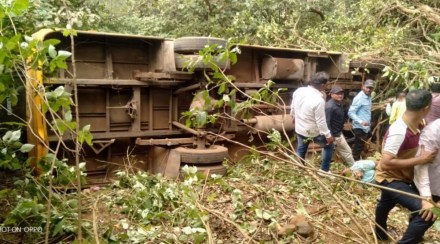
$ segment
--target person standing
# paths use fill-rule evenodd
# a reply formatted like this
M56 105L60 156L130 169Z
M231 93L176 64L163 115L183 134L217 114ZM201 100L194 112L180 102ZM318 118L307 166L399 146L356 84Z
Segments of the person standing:
M402 116L406 109L406 103L405 99L406 95L405 92L399 92L396 98L396 100L393 104L391 110L389 121L389 123L390 125L396 121L396 120Z
M362 91L355 96L351 105L348 112L348 115L352 121L353 130L354 136L353 154L353 158L357 161L361 159L361 153L363 150L365 142L369 136L371 128L371 111L372 103L371 94L373 90L374 86L374 81L370 79L367 79L362 87Z
M297 138L297 152L299 157L303 160L305 159L310 141L313 141L323 147L323 153L321 167L320 166L321 175L332 178L334 176L322 174L322 171L329 172L334 148L333 140L334 140L326 123L325 110L325 100L323 99L321 91L323 91L329 78L327 73L323 72L317 72L312 76L308 86L299 88L293 93L290 114L294 121Z
M418 89L410 91L406 98L406 110L402 117L392 124L385 135L381 158L376 169L376 173L375 180L379 185L401 191L418 195L419 193L413 182L414 176L414 166L429 163L435 158L437 151L433 151L421 150L420 155L416 156L419 145L420 130L423 128L423 120L430 108L432 96L427 90ZM402 244L407 243L419 243L425 232L433 223L432 215L430 212L428 202L408 196L403 194L382 189L380 198L376 207L375 214L375 233L378 239L383 240L389 239L386 233L387 229L387 221L390 211L398 204L408 209L412 214L409 224L402 238L398 243Z
M342 102L344 98L344 90L339 86L334 86L330 92L331 99L326 103L325 107L325 111L326 121L331 133L331 134L335 141L335 150L341 157L344 163L348 166L352 166L355 160L354 160L351 149L342 133L342 131L346 117Z
M433 98L432 101L431 108L426 117L425 118L426 123L428 124L433 121L439 118L440 118L440 82L434 82L430 84L430 88L432 93Z

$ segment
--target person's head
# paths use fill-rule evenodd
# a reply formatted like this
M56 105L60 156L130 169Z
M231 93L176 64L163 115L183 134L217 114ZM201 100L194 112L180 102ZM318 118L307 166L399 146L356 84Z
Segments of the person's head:
M406 107L407 111L418 112L420 111L428 113L431 104L432 98L432 96L430 92L426 90L422 89L417 89L410 91L406 96Z
M362 87L363 92L368 96L370 96L374 89L374 80L370 79L366 79Z
M430 84L430 88L431 92L436 93L440 93L440 82L434 82Z
M396 97L398 99L396 100L403 101L405 99L406 95L406 93L402 91L403 92L399 92Z
M331 90L330 91L331 98L336 101L341 102L344 98L344 90L339 86L333 86Z
M327 73L325 72L318 72L314 74L313 74L309 83L310 85L314 87L320 91L324 90L325 86L329 79L329 77Z

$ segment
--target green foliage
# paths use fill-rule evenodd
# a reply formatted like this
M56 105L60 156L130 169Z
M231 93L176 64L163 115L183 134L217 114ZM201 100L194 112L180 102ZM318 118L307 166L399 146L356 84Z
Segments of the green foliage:
M123 219L120 222L127 232L119 235L118 239L132 243L143 243L146 241L163 240L200 243L203 243L206 238L206 232L203 222L207 220L206 213L197 207L198 193L202 189L201 184L205 178L201 175L198 175L195 168L186 166L183 170L186 174L184 181L180 183L169 181L161 177L153 176L146 173L140 173L133 175L129 175L124 172L118 172L119 179L114 184L119 190L117 196L109 202L109 206L119 205L122 212L138 223L134 225L131 220ZM174 235L167 234L162 223L173 223Z
M38 179L28 173L24 179L15 182L16 188L15 190L17 195L16 199L17 203L15 207L7 216L3 224L6 226L27 227L31 226L39 229L41 234L45 228L47 212L47 203L48 189L44 186L48 185L49 180L52 180L55 187L72 186L76 176L74 166L68 166L64 160L58 160L53 154L49 154L38 163L43 172ZM77 208L75 194L68 195L64 192L60 191L53 191L51 205L53 210L49 213L51 222L50 229L51 237L75 232L76 228ZM85 165L83 162L80 166L82 180L84 183L84 173ZM53 172L51 169L54 163Z
M386 66L383 70L383 77L387 77L390 81L409 90L414 89L423 88L428 89L430 80L434 79L436 77L431 76L431 72L429 70L429 66L424 60L415 62L413 61L403 61L396 66L393 66L398 70L393 70L393 67Z
M269 81L261 88L250 95L245 93L243 90L235 86L234 82L235 78L225 74L223 70L217 65L220 58L222 62L229 61L233 66L237 61L237 55L240 54L240 49L238 44L234 44L230 39L226 47L219 47L216 45L209 45L199 52L200 60L211 68L204 70L204 75L207 81L206 89L199 91L194 97L193 104L197 104L189 110L182 113L183 118L186 118L185 123L187 127L194 128L203 128L209 124L213 124L222 116L226 109L230 109L230 115L233 117L241 117L245 118L251 116L253 106L259 104L272 105L275 109L280 98L278 94L286 89L280 89L273 91L272 86L276 83ZM191 73L194 69L195 62L189 62L187 68ZM244 97L241 102L237 103L237 96ZM220 96L220 99L214 99L213 96Z
M28 144L23 144L21 141L21 130L17 130L13 131L7 131L4 135L0 140L0 169L17 170L22 169L25 164L26 159L25 154L33 149L34 145Z
M48 102L43 104L43 113L46 113L49 109L50 108L55 113L63 109L70 111L70 106L71 106L73 102L71 98L71 94L65 91L64 86L60 86L55 89L56 90L50 91L45 92L45 96Z
M428 73L413 74L413 77L421 76L412 82L405 80L403 87L419 86L426 87L425 78L430 76L439 77L440 73L438 66L440 43L438 21L440 14L438 1L429 0L421 1L402 0L394 1L368 0L345 0L335 1L331 0L313 1L291 0L243 0L214 1L210 0L170 0L142 1L125 0L123 4L114 0L100 3L100 7L106 10L102 12L100 30L138 34L176 37L185 36L213 36L238 39L250 44L271 45L310 49L342 51L353 54L356 59L383 63L389 65L391 69L398 73L403 66L412 67L422 63ZM392 85L403 86L397 79ZM133 14L127 16L127 11Z

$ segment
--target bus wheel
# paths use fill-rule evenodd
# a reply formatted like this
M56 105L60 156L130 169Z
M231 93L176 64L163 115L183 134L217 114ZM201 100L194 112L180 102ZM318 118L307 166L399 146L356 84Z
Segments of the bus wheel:
M204 149L181 147L176 148L176 151L180 153L181 157L181 163L192 164L197 164L196 166L200 164L206 164L221 163L224 159L228 157L228 148L221 146L215 145L211 147Z
M228 42L224 39L212 37L183 37L174 40L174 50L176 53L187 54L192 54L204 49L206 45L211 45L216 44L217 46L221 46L224 48Z

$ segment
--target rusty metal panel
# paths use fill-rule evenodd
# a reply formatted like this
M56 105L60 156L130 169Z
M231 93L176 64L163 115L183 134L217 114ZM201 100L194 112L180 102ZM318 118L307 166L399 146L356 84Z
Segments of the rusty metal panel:
M137 46L123 46L117 45L119 46L112 46L112 59L114 63L129 63L144 64L148 64L148 48L145 46L135 45Z
M100 88L82 88L78 90L78 106L79 112L80 114L87 113L105 113L106 111L106 89Z
M261 70L262 68L262 78L266 80L272 79L295 80L299 80L303 78L304 72L304 61L301 59L279 58L274 57L270 56L267 56L262 59Z
M110 131L128 131L131 126L131 119L127 111L127 106L133 95L131 89L123 89L119 90L110 90L110 99L108 107L109 107L110 127Z
M81 128L86 125L90 125L91 126L90 131L93 132L105 132L106 130L106 119L105 114L98 114L100 115L95 115L92 117L85 117L81 115L79 115L83 117L80 117L80 128Z
M170 71L176 71L176 69L174 59L174 42L170 40L169 40L159 43L153 43L153 44L150 49L152 53L151 57L152 57L151 63L150 65L152 70L165 71L163 72Z
M170 104L169 100L172 94L172 93L171 89L152 88L153 90L152 95L153 93L153 100L152 98L153 104L153 130L167 129L169 128L169 124L171 121L169 110L170 108Z
M232 65L231 69L228 71L228 75L233 75L236 79L237 82L255 82L257 79L254 72L253 73L255 66L255 62L252 50L248 49L241 49L242 53L236 57L238 58L237 65Z
M90 63L86 62L86 63L81 62L77 62L76 64L77 74L77 78L92 79L101 79L105 77L106 71L106 66L104 62L100 63ZM72 66L71 63L68 63L68 69L71 74L72 70Z
M148 90L151 88L143 88L145 89L141 89L141 96L140 100L141 108L139 112L140 112L141 128L141 130L148 130L149 126L149 106L150 108L149 95L150 91Z
M105 46L101 44L93 43L88 42L90 43L81 43L76 45L75 48L75 59L78 61L89 61L96 62L100 61L101 62L105 62L106 56Z
M91 125L91 132L99 132L106 131L106 90L98 88L82 88L78 90L78 105L80 121L80 128L88 124Z
M140 64L114 63L113 65L114 73L113 75L115 79L133 79L133 71L140 71L147 72L148 70L148 66L145 64Z

